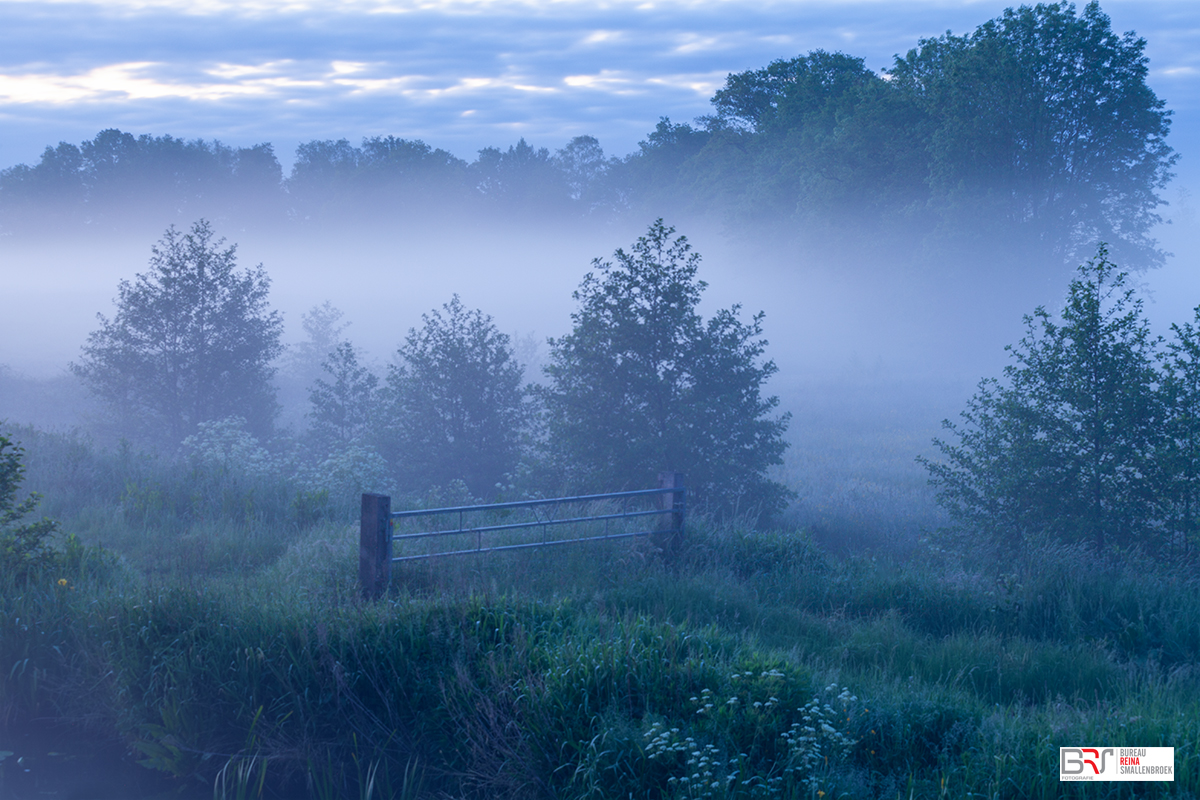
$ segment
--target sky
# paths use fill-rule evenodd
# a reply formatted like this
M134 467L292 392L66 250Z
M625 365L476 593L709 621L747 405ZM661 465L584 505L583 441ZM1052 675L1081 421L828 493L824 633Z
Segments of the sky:
M0 167L35 162L46 144L79 142L110 126L131 132L219 140L237 147L271 141L286 168L301 141L388 135L420 139L471 161L480 147L512 145L519 137L554 150L579 134L595 135L611 156L629 154L662 116L685 122L710 111L709 99L728 75L820 48L861 56L871 68L884 68L924 37L968 32L1012 3L926 0L835 2L823 0L280 0L0 0ZM1175 149L1189 151L1200 127L1200 2L1123 0L1102 4L1117 31L1135 30L1148 41L1152 86L1176 113Z

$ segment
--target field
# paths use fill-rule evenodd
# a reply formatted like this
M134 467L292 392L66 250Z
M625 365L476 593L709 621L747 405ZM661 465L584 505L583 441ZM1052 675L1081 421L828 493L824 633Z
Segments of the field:
M285 480L167 466L129 452L103 450L76 436L12 429L30 456L26 488L44 493L41 510L75 534L54 570L22 585L6 575L0 605L0 797L68 796L51 780L75 746L76 767L98 752L153 768L132 796L372 798L459 797L653 798L1194 797L1200 792L1200 586L1193 571L1148 562L1133 552L1105 557L1046 543L1017 554L954 550L934 532L943 522L909 454L925 451L932 428L900 424L850 429L814 411L795 425L797 444L781 475L801 496L778 530L692 517L683 550L669 558L641 541L399 566L387 599L371 604L357 599L354 503L304 495ZM1058 747L1095 745L1175 747L1175 782L1060 784Z

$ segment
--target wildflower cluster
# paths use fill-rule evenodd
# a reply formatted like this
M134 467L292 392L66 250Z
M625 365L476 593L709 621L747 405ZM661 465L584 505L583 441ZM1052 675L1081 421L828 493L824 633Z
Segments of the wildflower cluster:
M646 759L667 769L667 795L676 798L770 798L794 795L797 791L816 797L823 796L822 780L832 766L846 757L855 742L843 731L853 715L852 705L858 700L849 690L832 684L800 708L791 709L779 697L788 696L787 675L774 669L760 672L735 673L731 678L733 692L719 694L707 688L688 699L697 707L692 720L678 728L656 721L644 731Z
M197 431L183 440L181 446L192 462L196 466L229 473L237 473L253 479L272 475L282 467L279 460L269 453L247 429L247 422L243 417L231 416L221 419L197 424Z
M833 702L838 704L838 709L816 697L799 710L802 718L781 735L788 745L788 758L785 771L789 777L812 792L820 791L819 769L844 758L855 743L838 726L842 721L849 722L851 717L850 706L858 700L849 690L830 683L823 692L827 696L834 695Z
M738 778L737 758L724 760L716 747L711 744L700 745L693 737L683 737L679 728L667 728L662 722L654 722L644 734L646 740L645 753L648 760L664 762L675 770L681 770L684 775L671 775L667 782L678 798L723 798L728 796L730 785Z

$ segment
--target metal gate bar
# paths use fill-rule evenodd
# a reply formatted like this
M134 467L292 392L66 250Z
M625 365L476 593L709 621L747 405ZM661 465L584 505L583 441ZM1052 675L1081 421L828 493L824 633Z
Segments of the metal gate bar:
M392 512L390 496L375 494L363 494L360 536L360 583L364 597L373 598L380 596L391 581L391 564L456 556L520 550L657 535L664 536L664 549L671 550L684 534L686 494L681 473L665 472L659 474L659 488L555 498ZM467 526L463 524L468 514L577 505L613 500L621 502L622 511L596 514L579 514L561 519L547 518L526 521ZM393 542L450 536L474 535L474 547L431 553L393 557ZM445 530L432 530L397 534L392 531L397 520L448 515L458 514L458 527ZM540 528L541 541L484 546L483 537L487 534ZM652 530L610 533L610 524L613 520L647 518L670 516L670 521ZM602 522L604 534L600 535L553 539L547 538L552 526L573 525ZM657 508L631 511L625 505L630 498L655 498Z

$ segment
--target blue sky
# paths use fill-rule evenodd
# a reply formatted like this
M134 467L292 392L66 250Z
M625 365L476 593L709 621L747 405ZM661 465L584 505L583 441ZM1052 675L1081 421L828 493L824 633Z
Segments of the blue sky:
M628 154L663 115L682 122L709 111L708 100L727 75L815 49L839 50L865 58L871 68L884 68L924 36L971 30L1013 3L919 0L862 2L675 0L553 0L547 3L512 0L247 0L100 0L77 2L0 0L0 167L35 161L46 144L90 138L103 128L220 140L235 146L271 141L286 165L301 140L388 135L422 139L468 160L484 145L508 146L520 137L553 150L580 133L596 135L610 155ZM1200 2L1124 0L1102 4L1117 31L1135 30L1149 41L1153 87L1176 113L1172 143L1185 157L1179 168L1189 174L1192 143L1200 140Z

